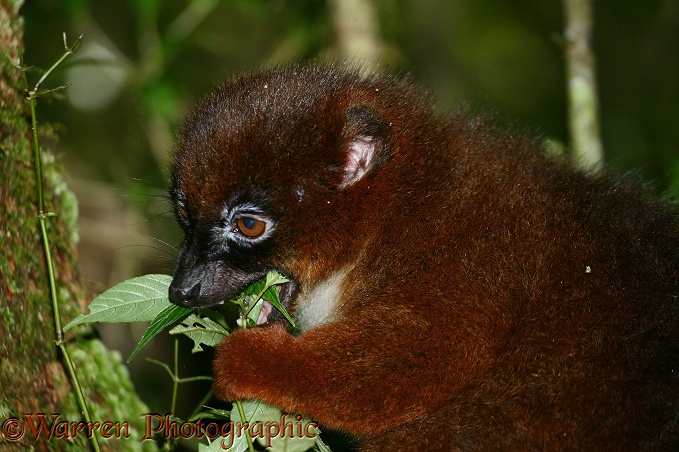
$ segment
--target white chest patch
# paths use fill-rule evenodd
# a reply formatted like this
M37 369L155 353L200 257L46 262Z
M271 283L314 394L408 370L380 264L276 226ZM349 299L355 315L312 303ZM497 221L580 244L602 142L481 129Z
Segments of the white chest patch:
M321 325L331 322L337 319L339 303L344 291L344 285L345 279L352 267L333 272L329 277L323 280L309 290L303 290L299 295L295 317L296 325L304 332Z

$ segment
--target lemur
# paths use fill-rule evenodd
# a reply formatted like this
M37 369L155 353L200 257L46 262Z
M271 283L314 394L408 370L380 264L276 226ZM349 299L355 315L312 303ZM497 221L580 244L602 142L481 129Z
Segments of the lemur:
M176 216L185 236L169 295L177 305L205 308L231 297L273 269L290 279L281 291L281 301L300 329L293 334L276 308L258 326L230 334L216 349L214 393L223 400L259 399L288 411L308 415L323 426L350 433L359 439L362 451L409 450L679 450L679 214L632 178L587 172L543 152L537 139L495 127L488 120L463 112L444 114L435 109L431 97L405 78L387 75L363 76L348 67L319 65L265 70L236 77L205 98L190 113L178 137L171 177Z

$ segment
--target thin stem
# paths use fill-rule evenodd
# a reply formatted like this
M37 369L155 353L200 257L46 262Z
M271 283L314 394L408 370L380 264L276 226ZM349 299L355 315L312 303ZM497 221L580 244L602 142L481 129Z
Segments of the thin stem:
M36 98L29 95L29 102L31 114L31 119L33 143L33 154L35 167L38 202L38 216L48 272L51 298L54 315L56 338L58 345L63 341L63 333L58 306L58 301L54 268L51 256L49 240L46 229L46 220L48 215L45 212L45 204L41 161L36 112ZM25 71L24 73L24 81L27 82ZM59 61L64 61L62 57Z
M247 424L247 421L242 403L240 400L235 402L242 421L244 426ZM243 432L245 435L248 446L249 452L255 452L253 443L249 433L249 429L244 427Z
M184 383L188 383L202 381L212 381L212 377L206 376L193 376L195 377L190 377L178 379L179 384Z
M37 182L38 200L38 210L39 218L43 217L44 215L45 206L43 190L41 164L37 124L36 103L35 98L29 97L29 102L31 113L32 136L33 140L33 152ZM24 80L25 78L25 72L24 74Z
M83 414L88 425L92 425L92 419L88 408L83 390L78 378L76 370L69 353L64 342L57 343L57 344L63 355L66 366L74 387L77 400ZM90 443L95 451L100 452L101 450L97 435L95 434L90 435Z
M178 339L179 338L175 337L174 344L174 361L173 384L173 389L171 407L170 413L175 413L176 403L179 383L178 368Z
M158 365L167 371L167 372L170 377L170 378L174 380L174 376L171 369L164 363L160 361L150 358L145 358L145 361L151 363Z
M198 381L211 381L212 377L200 376L185 378L179 378L178 369L178 337L175 337L174 342L174 357L173 370L164 363L147 357L146 361L159 365L167 371L173 382L172 399L170 413L175 413L179 384ZM162 450L173 450L174 446L175 438L168 438ZM189 419L193 417L196 411L194 411ZM205 403L205 399L202 399L201 404Z
M245 298L244 296L239 300L241 307L241 321L243 329L247 329L247 316L244 303ZM249 452L255 452L253 442L249 432L249 428L244 428L243 432L246 438L247 443ZM247 424L247 421L242 403L239 399L235 403L239 413L242 421L244 425ZM260 298L258 296L257 300Z
M176 382L180 384L198 381L211 381L213 377L205 376L199 376L184 378L178 378L169 367L164 363L160 361L150 358L145 358L145 361L158 365L164 369L168 374L171 380Z
M243 322L245 322L245 320L250 311L252 310L257 303L263 296L270 287L274 285L275 284L269 284L264 286L264 287L260 292L255 298L252 299L255 301L248 306L244 316L243 317Z
M77 38L73 45L69 47L66 40L65 32L63 36L64 42L65 52L43 75L38 81L35 85L33 90L28 93L29 100L32 100L39 96L38 90L40 86L46 79L66 58L75 53L76 53L79 48L82 41L82 34Z
M43 212L39 212L39 221L45 254L48 272L51 298L52 302L53 310L55 313L54 317L56 340L57 346L63 344L64 338L59 311L59 305L56 286L56 280L50 249L50 245L46 229L46 222L47 216Z
M67 57L71 55L71 51L67 51L47 70L34 86L33 90L29 91L28 95L31 100L39 96L38 91L40 86L45 80Z
M80 37L72 47L68 48L64 35L64 40L66 51L62 56L41 78L35 86L33 91L28 92L28 99L30 108L33 144L33 149L36 178L38 202L38 215L48 274L51 299L53 308L56 339L56 344L61 352L72 383L75 390L76 398L86 422L92 425L92 419L87 405L82 387L77 376L76 370L64 341L64 334L62 329L54 268L50 249L50 244L46 228L46 222L47 218L56 214L45 212L45 202L37 121L36 106L39 86L59 64L76 51L80 44ZM101 451L97 435L93 434L88 436L92 447L97 452ZM28 88L26 70L22 69L24 84Z
M194 419L195 416L200 413L207 402L211 399L213 395L213 391L209 390L206 394L196 406L196 407L189 417L189 420Z
M172 396L171 404L170 413L175 413L178 389L180 383L178 373L178 339L176 336L174 339L174 352L173 367L173 371L170 371L169 367L166 366L172 378L173 383ZM164 450L173 450L174 446L175 438L170 437L167 441L164 446Z

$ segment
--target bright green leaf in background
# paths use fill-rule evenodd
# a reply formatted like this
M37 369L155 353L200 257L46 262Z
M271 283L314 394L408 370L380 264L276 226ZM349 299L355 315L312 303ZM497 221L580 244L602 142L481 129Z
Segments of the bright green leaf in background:
M126 322L151 321L169 305L168 289L173 277L167 275L149 274L122 282L109 289L94 299L89 306L90 313L86 315L80 315L64 327L65 331L79 324L98 322Z

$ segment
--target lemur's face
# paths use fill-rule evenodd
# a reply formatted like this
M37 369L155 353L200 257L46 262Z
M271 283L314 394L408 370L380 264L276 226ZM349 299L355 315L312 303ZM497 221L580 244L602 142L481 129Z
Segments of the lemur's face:
M261 191L255 192L248 190L237 192L215 204L207 204L205 200L195 200L180 187L175 187L172 191L178 221L185 235L174 278L170 290L170 297L175 303L190 307L205 307L221 302L235 295L244 288L264 276L271 267L271 255L276 245L275 235L280 218L270 196ZM282 295L286 304L292 290L284 290Z
M300 83L293 86L278 79L275 72L264 76L244 77L226 85L200 104L189 118L180 136L172 170L172 196L177 220L186 234L169 294L172 302L189 307L206 307L232 297L274 268L292 280L281 292L281 301L287 308L293 301L298 287L341 258L352 238L344 224L358 221L349 217L360 211L356 205L344 207L348 202L347 193L376 166L388 158L383 144L386 130L378 114L363 105L357 105L334 88L333 80L315 79L315 85Z

